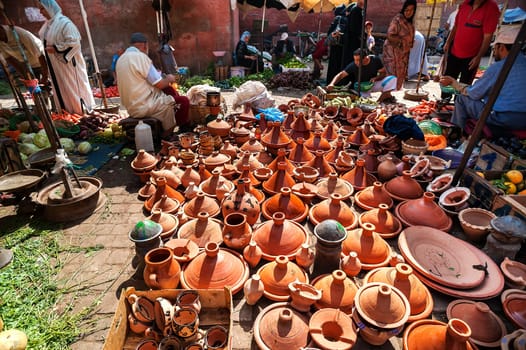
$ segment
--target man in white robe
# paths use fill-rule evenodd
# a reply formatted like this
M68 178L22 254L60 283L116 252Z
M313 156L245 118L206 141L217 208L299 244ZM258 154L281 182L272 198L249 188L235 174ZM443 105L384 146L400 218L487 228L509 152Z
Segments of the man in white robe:
M39 0L38 6L42 15L47 19L39 32L39 35L44 44L53 85L56 105L71 113L83 114L85 112L91 112L95 104L87 73L86 64L83 57L81 49L81 38L79 30L71 20L62 14L62 10L55 0Z

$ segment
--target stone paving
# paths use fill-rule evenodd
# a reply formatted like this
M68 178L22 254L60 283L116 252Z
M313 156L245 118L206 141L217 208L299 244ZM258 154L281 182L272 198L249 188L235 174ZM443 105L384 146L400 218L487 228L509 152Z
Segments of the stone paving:
M110 160L96 175L102 179L104 184L102 191L107 198L107 202L103 208L86 219L63 225L64 244L83 247L99 247L88 253L67 253L63 258L68 262L58 277L62 284L60 288L68 288L71 292L63 307L71 301L75 312L89 305L95 305L95 313L82 326L86 333L70 347L74 350L95 350L103 348L122 288L133 286L138 289L147 289L140 277L136 275L132 262L134 255L134 245L128 238L128 232L138 221L145 218L142 202L137 199L137 192L141 184L130 168L131 157ZM252 340L252 330L253 322L259 311L270 302L264 299L254 306L247 306L242 299L242 292L234 297L234 309L232 317L234 322L233 336L233 349L253 349L257 348ZM435 293L435 306L433 314L434 318L445 320L445 310L451 298ZM360 340L354 349L402 349L400 338L395 338L381 347L373 347ZM277 104L284 102L293 97L301 97L305 92L286 90L273 93ZM17 206L0 207L0 223L11 215L16 215ZM426 89L431 88L436 92L438 88L436 83L426 83ZM398 101L412 103L403 100L403 92L396 92ZM230 102L232 93L225 93L221 95ZM410 83L406 83L406 87L411 88ZM6 108L8 101L3 101Z

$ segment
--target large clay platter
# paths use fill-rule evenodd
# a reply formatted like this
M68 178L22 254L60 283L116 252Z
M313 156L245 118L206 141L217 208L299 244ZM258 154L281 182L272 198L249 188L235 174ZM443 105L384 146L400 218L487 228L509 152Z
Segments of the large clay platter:
M473 288L481 284L485 276L483 270L473 267L481 265L481 261L475 253L468 248L469 244L442 231L430 227L422 226L412 226L403 230L400 235L398 241L398 245L401 252L404 257L419 273L427 278L445 286L457 289L466 289Z
M421 281L429 287L438 291L444 294L458 298L463 298L473 300L486 300L498 296L503 290L505 282L504 277L498 265L488 256L481 250L471 245L468 245L469 250L476 254L482 262L482 265L487 264L487 275L481 284L474 288L461 290L447 287L433 281L427 278L415 270L413 272Z

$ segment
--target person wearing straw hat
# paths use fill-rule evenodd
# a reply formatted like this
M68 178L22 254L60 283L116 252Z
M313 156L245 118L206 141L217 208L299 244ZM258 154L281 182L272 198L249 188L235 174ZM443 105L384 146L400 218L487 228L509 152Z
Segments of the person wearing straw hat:
M38 7L41 13L46 19L43 25L39 31L39 35L43 43L54 91L55 105L59 106L67 111L71 113L83 114L84 110L90 112L95 103L90 85L85 62L82 54L81 45L81 38L79 30L69 18L62 14L62 10L55 0L38 0Z
M440 77L440 84L444 86L451 86L457 90L458 94L455 100L455 108L451 121L464 129L468 120L478 120L492 89L496 82L502 68L516 39L520 29L520 25L503 25L497 35L493 47L495 61L473 85L464 84L449 76ZM519 53L494 104L493 109L487 119L486 124L491 128L492 132L500 130L506 134L510 134L512 130L526 129L526 110L523 105L526 98L526 79L523 78L526 71L526 58L524 54Z

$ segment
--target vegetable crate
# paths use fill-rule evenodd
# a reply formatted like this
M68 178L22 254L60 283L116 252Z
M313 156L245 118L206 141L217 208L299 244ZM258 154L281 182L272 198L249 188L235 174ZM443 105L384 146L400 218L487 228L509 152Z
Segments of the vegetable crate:
M512 161L512 155L507 151L503 148L492 143L488 142L484 142L481 147L481 149L474 169L485 171L494 170L504 170L508 169Z
M322 105L327 101L329 101L338 97L343 97L341 98L349 97L353 100L354 100L358 97L357 96L348 91L338 91L328 92L323 88L321 86L317 86L316 90L316 94L320 99Z
M122 291L103 349L104 350L135 350L138 344L147 338L146 336L132 333L128 325L128 316L132 310L127 299L130 295L144 296L153 302L159 297L165 298L175 304L175 300L179 293L183 291L178 289L171 289L140 291L130 287ZM198 290L199 295L202 308L199 314L199 329L203 331L215 325L220 325L228 330L228 341L226 349L232 349L232 295L229 288L222 289Z
M189 117L191 124L206 124L206 118L210 113L210 107L206 106L194 105L190 105L189 112Z
M504 216L508 215L515 216L525 221L526 221L526 195L504 195L496 197L491 210L493 212L498 216Z

